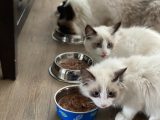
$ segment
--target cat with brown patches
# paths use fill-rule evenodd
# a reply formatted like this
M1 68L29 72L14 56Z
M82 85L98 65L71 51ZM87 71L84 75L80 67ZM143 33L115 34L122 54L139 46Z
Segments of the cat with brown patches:
M85 26L88 24L93 25L91 26L107 25L107 26L115 24L120 21L122 21L122 26L126 27L135 26L146 26L151 27L156 30L160 32L160 1L158 0L65 0L62 4L57 7L57 9L56 13L58 13L57 21L57 25L58 25L61 32L69 34L76 34L83 35L84 33Z
M85 50L91 55L94 60L98 62L108 58L111 57L128 57L134 55L152 55L156 53L160 53L160 34L154 30L150 29L150 28L135 26L128 28L121 27L121 21L113 26L104 26L94 27L94 28L89 25L86 26L85 31L85 38L84 42Z
M160 101L159 103L160 97L160 77L159 79L160 73L160 55L156 54L158 55L148 56L134 56L127 58L110 58L99 63L91 67L86 70L82 70L81 73L81 78L79 79L81 83L79 87L81 92L84 96L89 97L98 107L102 108L106 108L114 105L115 106L120 106L122 107L122 111L116 114L115 120L132 120L136 113L141 111L145 113L149 118L149 120L160 120Z

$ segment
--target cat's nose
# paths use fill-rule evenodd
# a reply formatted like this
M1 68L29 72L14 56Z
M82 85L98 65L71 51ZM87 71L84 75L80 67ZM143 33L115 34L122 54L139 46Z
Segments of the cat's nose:
M107 53L106 52L102 52L103 55L107 55Z
M101 58L102 57L103 58L107 56L107 53L106 52L102 52Z

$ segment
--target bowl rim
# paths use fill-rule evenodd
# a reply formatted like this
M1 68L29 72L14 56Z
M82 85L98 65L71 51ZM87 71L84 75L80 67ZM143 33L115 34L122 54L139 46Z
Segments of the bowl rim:
M56 99L56 97L60 91L61 91L66 88L74 87L78 87L80 85L69 85L64 87L63 87L56 91L55 95L54 96L54 100L57 106L61 109L68 112L79 114L83 114L92 112L98 110L98 107L95 108L88 111L82 112L76 112L68 110L64 108L59 105Z
M84 44L85 36L78 34L66 34L62 32L57 28L56 27L53 33L52 31L52 39L58 42L64 43L77 45ZM60 35L57 39L57 35L60 34Z
M79 72L80 70L79 69L77 70L68 69L64 68L61 66L56 62L57 58L65 54L75 54L76 53L84 55L88 57L92 62L92 63L89 67L92 65L93 65L94 61L93 60L90 56L85 54L86 53L76 52L63 52L65 53L61 53L56 56L54 60L54 62L58 67L62 69L71 71L75 71Z
M64 35L65 38L66 36L73 37L79 37L79 39L80 39L84 38L80 35L76 34L66 34L62 32L57 28L54 30L59 33Z
M55 75L54 74L51 69L52 67L51 65L48 70L50 75L55 79L58 81L60 81L66 83L75 84L79 84L81 82L79 81L71 81L59 78Z

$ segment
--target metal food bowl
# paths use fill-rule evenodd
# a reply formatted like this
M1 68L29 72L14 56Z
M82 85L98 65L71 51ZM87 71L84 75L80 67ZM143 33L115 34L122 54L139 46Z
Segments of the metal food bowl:
M55 59L53 63L49 69L49 71L50 75L60 81L71 83L79 83L78 79L80 75L80 70L76 70L66 69L62 67L59 65L62 60L67 59L72 59L72 58L83 61L89 66L93 65L93 61L92 58L91 58L88 56L82 53L76 52L68 52L60 54L55 58Z
M74 34L65 34L61 32L57 29L55 29L55 30L52 34L52 39L62 43L73 44L83 44L84 40L82 36Z
M60 89L56 92L54 96L54 100L56 105L56 111L58 115L61 119L62 120L94 120L96 116L98 109L97 107L94 108L88 111L84 112L76 112L70 111L66 109L65 109L58 104L60 103L58 103L60 99L66 95L71 94L75 94L73 93L79 94L79 92L80 94L79 89L77 85L69 85L71 86L67 86Z

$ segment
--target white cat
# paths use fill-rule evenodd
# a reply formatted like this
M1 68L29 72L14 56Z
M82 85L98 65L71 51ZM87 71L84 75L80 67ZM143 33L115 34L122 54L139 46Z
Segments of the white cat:
M85 38L84 45L86 50L96 61L100 61L109 57L109 56L124 57L129 57L129 56L138 54L145 55L151 55L154 53L155 53L159 52L160 48L160 34L157 32L151 29L145 27L141 27L135 26L137 27L124 28L120 27L121 24L119 23L114 26L109 27L105 26L101 26L93 28L89 25L86 26L85 33Z
M93 26L106 25L111 25L115 24L120 21L122 21L122 25L126 27L129 27L134 25L147 26L151 27L156 30L160 32L160 0L65 0L61 5L57 7L57 11L58 15L57 20L57 24L59 27L60 31L70 34L78 34L83 35L84 30L86 25L89 24Z
M86 70L82 70L81 73L81 77L80 79L81 83L79 87L82 94L90 98L98 107L102 108L106 108L110 106L115 105L122 106L122 111L117 114L115 119L118 120L130 120L134 117L137 112L142 111L151 118L148 119L151 120L160 120L160 53L159 55L149 56L134 56L127 58L110 58L99 63L94 66L91 67Z

